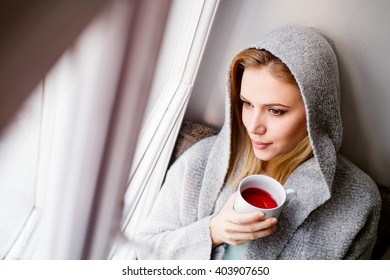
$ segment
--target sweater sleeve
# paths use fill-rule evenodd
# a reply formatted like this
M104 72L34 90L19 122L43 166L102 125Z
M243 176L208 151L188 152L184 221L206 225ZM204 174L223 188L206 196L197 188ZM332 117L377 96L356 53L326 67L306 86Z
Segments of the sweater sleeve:
M197 218L197 212L199 192L205 163L202 163L202 159L207 157L198 158L201 154L198 149L195 158L192 152L184 154L184 159L180 158L178 162L174 163L168 172L164 183L150 214L144 225L142 225L137 235L138 240L151 245L153 248L153 254L148 256L139 255L139 259L211 259L212 243L210 234L209 223L211 216L207 216L202 218ZM190 158L191 164L188 164Z
M377 230L380 214L381 203L379 194L372 200L376 199L374 206L371 210L367 215L366 223L365 224L360 231L356 236L349 249L344 259L360 259L366 260L371 259L371 255L377 238Z

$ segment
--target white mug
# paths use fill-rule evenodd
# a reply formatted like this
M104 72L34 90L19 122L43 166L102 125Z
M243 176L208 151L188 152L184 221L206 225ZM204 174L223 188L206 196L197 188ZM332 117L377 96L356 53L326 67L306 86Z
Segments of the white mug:
M287 194L294 194L295 196L295 191L292 189L286 189L277 181L271 177L264 175L249 175L242 180L239 185L235 202L234 207L235 211L240 212L264 212L264 219L271 217L275 217L278 218L281 212L282 208L285 204L287 200ZM253 204L257 204L257 206L253 205L244 199L243 194L246 189L246 193L253 190L247 190L251 188L259 189L266 192L265 195L269 195L273 198L270 200L267 199L270 205L265 205L264 202L258 201L252 201ZM256 199L253 197L247 200ZM275 201L276 205L272 205ZM246 196L245 192L244 196Z

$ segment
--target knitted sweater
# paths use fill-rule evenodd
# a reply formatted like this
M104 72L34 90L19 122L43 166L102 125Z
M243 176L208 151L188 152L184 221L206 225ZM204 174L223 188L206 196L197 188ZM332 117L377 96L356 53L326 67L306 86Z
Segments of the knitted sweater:
M250 47L265 49L279 58L289 67L299 86L306 108L308 133L313 149L313 157L299 166L289 177L284 186L295 190L296 196L283 209L278 221L278 231L268 236L250 242L245 255L247 259L368 259L375 242L381 204L379 192L375 184L370 177L337 152L342 141L342 127L339 106L339 80L337 60L329 40L317 30L305 27L289 26L275 31L268 35L260 42ZM219 134L199 142L186 151L172 166L168 172L163 186L149 218L139 232L139 238L145 242L150 242L154 249L152 259L221 259L225 248L224 244L212 249L209 225L210 218L219 212L224 204L236 188L225 181L229 162L231 125L230 90L228 85L226 103L225 122Z

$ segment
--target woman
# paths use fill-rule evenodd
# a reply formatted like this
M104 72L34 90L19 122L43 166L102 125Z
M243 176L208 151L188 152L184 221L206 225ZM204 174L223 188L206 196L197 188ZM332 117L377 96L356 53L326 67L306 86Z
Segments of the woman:
M380 196L375 184L369 177L337 152L342 141L342 127L339 106L339 80L337 60L328 39L315 29L305 27L291 26L274 31L257 44L239 53L234 59L230 69L224 126L217 136L202 140L184 153L169 170L160 194L149 218L139 234L140 238L151 243L154 249L153 259L226 259L231 258L254 259L369 259L375 241L380 209ZM284 207L278 220L272 217L264 220L262 213L236 213L233 208L238 182L249 174L265 174L279 180L284 186L295 190L297 196Z

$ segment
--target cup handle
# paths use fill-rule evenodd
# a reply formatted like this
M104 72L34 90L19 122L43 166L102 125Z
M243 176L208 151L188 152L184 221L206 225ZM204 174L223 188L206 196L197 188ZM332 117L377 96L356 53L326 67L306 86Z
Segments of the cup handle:
M287 189L285 190L286 194L286 204L295 198L297 194L296 193L294 189Z

